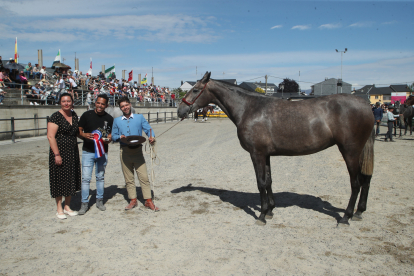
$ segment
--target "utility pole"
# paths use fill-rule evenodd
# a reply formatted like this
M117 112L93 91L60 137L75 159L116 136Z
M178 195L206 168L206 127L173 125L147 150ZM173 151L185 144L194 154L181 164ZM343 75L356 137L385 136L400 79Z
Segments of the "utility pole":
M268 77L269 76L265 75L265 95L267 95L267 81Z
M342 92L342 66L343 54L347 52L347 48L346 47L344 51L338 51L336 48L336 52L340 52L341 54L341 78L340 82L336 83L338 84L336 85L341 87L341 94Z

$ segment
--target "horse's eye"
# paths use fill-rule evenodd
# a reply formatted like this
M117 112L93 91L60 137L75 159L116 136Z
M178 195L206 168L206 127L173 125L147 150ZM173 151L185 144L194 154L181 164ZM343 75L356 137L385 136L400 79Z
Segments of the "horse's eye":
M195 89L194 88L193 93L197 93L198 91L199 90Z

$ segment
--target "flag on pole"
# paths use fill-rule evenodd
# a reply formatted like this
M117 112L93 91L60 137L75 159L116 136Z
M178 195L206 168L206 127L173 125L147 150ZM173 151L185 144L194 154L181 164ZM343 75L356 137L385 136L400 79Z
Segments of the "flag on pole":
M92 76L92 58L90 58L90 67L88 71L88 75Z
M59 50L56 57L55 58L53 63L52 66L54 66L54 64L61 63L61 59L60 48Z
M108 78L112 76L113 73L114 75L115 71L115 65L105 70L105 77Z
M129 75L128 82L129 82L133 80L133 71L132 69L129 73Z
M15 52L14 57L15 63L18 63L18 57L19 59L18 50L17 42L17 38L16 36L15 45Z
M147 82L147 73L144 78L141 80L141 84L146 84Z

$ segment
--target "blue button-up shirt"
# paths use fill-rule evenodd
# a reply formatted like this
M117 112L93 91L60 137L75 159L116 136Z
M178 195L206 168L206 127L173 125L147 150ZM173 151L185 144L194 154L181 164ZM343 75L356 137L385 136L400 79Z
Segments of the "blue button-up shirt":
M152 137L155 137L155 133L143 115L139 114L131 114L129 118L122 116L115 118L113 123L112 130L112 141L119 142L121 135L128 136L136 135L141 136L143 130L149 138L150 136L150 129ZM125 145L124 143L120 142L121 145Z

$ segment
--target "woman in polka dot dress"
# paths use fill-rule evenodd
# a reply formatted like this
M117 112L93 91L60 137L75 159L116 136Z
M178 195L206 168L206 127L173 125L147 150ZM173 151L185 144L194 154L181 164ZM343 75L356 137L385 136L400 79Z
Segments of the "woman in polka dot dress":
M78 115L72 110L73 104L73 99L71 95L67 93L63 93L58 101L61 106L60 110L52 114L49 120L48 125L47 136L50 144L49 161L49 176L51 196L56 199L57 209L56 216L60 219L66 219L66 215L75 216L79 213L70 209L71 196L81 189L81 175L79 154L77 142L77 136L79 132L78 121ZM65 205L62 209L62 197L65 197Z

